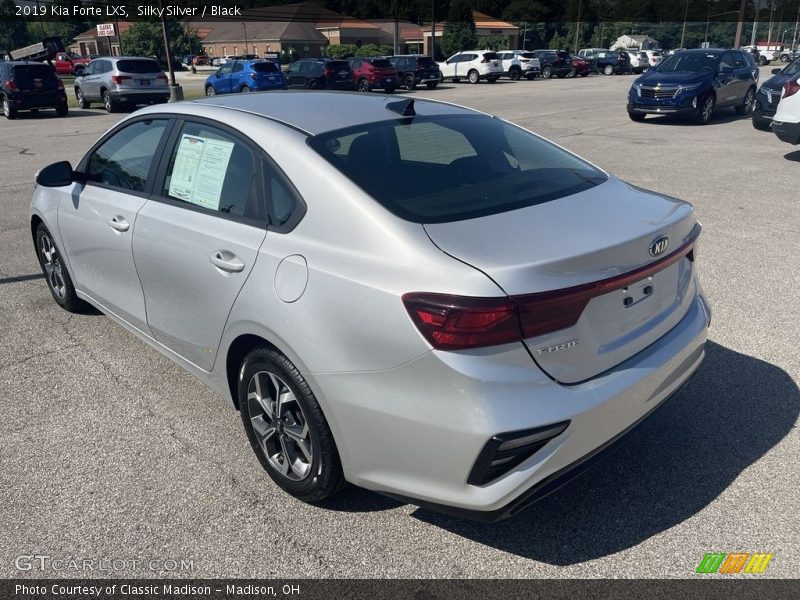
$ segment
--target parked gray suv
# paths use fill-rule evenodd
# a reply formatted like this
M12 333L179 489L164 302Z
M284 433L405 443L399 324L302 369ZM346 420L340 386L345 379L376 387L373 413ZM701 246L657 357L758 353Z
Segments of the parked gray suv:
M169 90L166 74L154 59L135 57L103 57L94 60L86 66L81 76L75 79L75 95L81 109L88 109L93 102L102 102L106 110L111 113L122 107L131 108L137 105L168 102Z

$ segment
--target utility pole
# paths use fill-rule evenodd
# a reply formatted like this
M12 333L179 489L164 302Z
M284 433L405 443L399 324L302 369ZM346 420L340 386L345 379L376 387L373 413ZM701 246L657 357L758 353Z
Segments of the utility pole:
M577 53L579 44L579 35L581 23L581 18L582 0L579 0L577 18L575 37L574 46L574 52Z
M172 102L183 100L183 89L177 84L172 63L171 50L170 42L165 20L164 17L163 0L159 0L159 6L161 15L161 22L166 60L170 78L170 97L169 101Z
M394 0L394 39L393 54L395 55L399 54L399 13L398 0Z
M768 31L767 42L767 51L769 51L772 40L773 18L775 6L774 1L773 1L770 7L770 18Z
M431 5L431 17L432 21L431 28L431 42L429 50L430 56L434 61L436 60L435 51L435 37L436 25L435 4L435 0L432 0Z
M684 49L684 41L687 21L689 0L686 0L685 7L683 25L680 44L679 47ZM747 0L742 0L743 4Z
M798 31L798 26L800 26L800 5L799 3L797 14L795 27L793 36L792 45L792 51L796 47Z
M744 15L746 7L746 0L741 0L737 22L736 34L735 35L734 48L736 49L740 48L743 25ZM688 0L687 1L687 8L688 6Z
M246 24L247 23L243 22L242 23L244 31L245 51L243 54L245 55L249 54L248 43L247 33Z

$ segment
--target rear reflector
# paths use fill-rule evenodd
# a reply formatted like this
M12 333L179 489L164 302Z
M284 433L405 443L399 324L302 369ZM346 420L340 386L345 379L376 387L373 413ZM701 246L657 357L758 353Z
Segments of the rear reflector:
M694 262L694 252L701 227L696 226L687 242L670 254L638 269L613 277L573 287L545 292L494 298L461 296L448 294L417 292L404 294L402 300L414 324L433 348L440 350L453 350L491 346L516 342L567 328L575 324L592 298L626 287L668 267L684 257Z
M473 485L483 485L492 481L507 473L516 466L520 464L546 445L550 441L562 433L569 425L571 421L564 421L558 423L538 428L499 434L491 438L482 449L467 479L467 483Z

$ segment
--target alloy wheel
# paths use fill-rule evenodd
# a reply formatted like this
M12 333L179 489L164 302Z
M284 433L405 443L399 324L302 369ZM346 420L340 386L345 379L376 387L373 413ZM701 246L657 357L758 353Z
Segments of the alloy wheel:
M11 117L11 108L10 103L8 99L4 97L3 100L3 112L6 117L9 118Z
M714 99L712 95L707 95L704 99L702 104L701 111L701 121L706 124L711 118L713 112L714 104Z
M247 389L247 397L249 412L253 429L259 444L270 466L278 473L292 481L302 481L310 475L312 468L314 449L306 417L294 393L282 378L270 371L259 371L252 376Z
M206 96L211 97L215 96L216 94L216 92L213 86L208 86L206 89Z
M47 234L40 236L40 253L45 274L48 284L56 297L60 300L64 300L66 296L66 285L63 272L63 268L56 248Z
M369 82L365 79L363 79L359 81L358 87L358 91L360 92L364 92L365 93L370 91L370 87Z

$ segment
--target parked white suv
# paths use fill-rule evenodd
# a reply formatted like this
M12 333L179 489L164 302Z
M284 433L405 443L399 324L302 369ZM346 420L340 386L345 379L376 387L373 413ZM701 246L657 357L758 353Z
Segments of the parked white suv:
M504 75L508 75L510 79L517 80L523 77L530 80L538 76L541 71L541 64L539 59L531 52L519 50L506 51L498 52Z
M626 50L630 58L630 63L634 74L640 74L650 66L647 54L643 51L630 48Z
M458 52L443 62L437 64L442 74L442 81L449 77L454 83L465 77L471 83L477 84L482 79L492 83L496 82L503 73L503 68L497 53L490 50L475 50Z
M659 65L663 57L663 53L659 50L647 50L646 53L649 63L650 68Z

